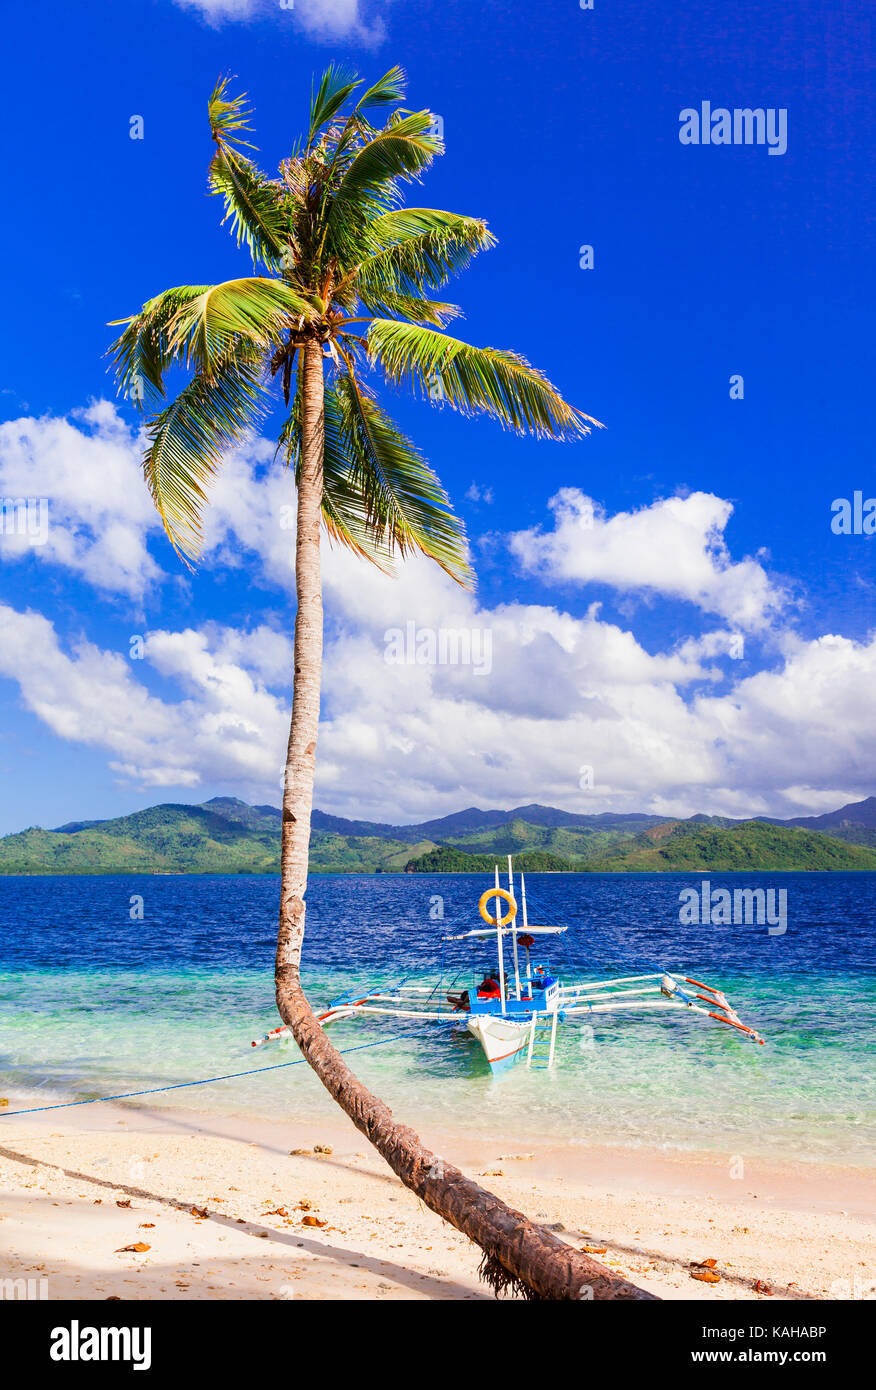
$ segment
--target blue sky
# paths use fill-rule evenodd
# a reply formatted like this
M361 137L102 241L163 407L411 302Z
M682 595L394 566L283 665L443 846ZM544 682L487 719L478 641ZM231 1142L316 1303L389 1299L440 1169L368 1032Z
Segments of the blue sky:
M870 488L874 191L871 20L863 3L663 6L498 3L296 0L296 7L214 0L93 2L84 13L56 3L7 15L5 185L0 496L48 498L47 542L0 533L0 832L219 794L278 800L293 610L282 506L293 499L260 440L228 464L203 565L187 576L161 534L137 475L136 420L106 374L107 324L167 285L225 279L247 270L206 190L206 98L218 74L233 71L254 100L261 163L271 171L302 128L312 72L341 57L370 77L398 62L408 71L409 104L442 116L447 150L413 201L485 216L500 243L448 291L466 310L459 335L522 352L605 428L575 446L534 442L401 398L394 413L430 457L469 528L480 587L472 600L415 564L390 583L332 555L327 564L328 648L317 804L341 814L415 820L464 806L544 801L579 810L650 808L671 813L822 810L871 793L874 569L871 537L831 533L831 501ZM678 113L701 104L787 110L788 151L773 157L764 146L682 146ZM394 667L385 660L385 632L409 622L490 634L490 666ZM579 268L580 246L593 246L594 269ZM144 139L129 138L132 116L143 117Z

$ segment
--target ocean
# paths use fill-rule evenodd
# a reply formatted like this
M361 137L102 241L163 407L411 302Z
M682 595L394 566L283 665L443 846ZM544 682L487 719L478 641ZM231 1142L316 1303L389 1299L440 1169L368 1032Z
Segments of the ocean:
M444 1027L362 1019L333 1025L332 1038L341 1049L375 1042L348 1057L355 1070L403 1119L428 1133L463 1129L519 1144L536 1141L726 1152L860 1167L872 1160L876 1113L873 1055L876 984L876 875L861 873L710 874L711 887L786 889L787 930L679 922L679 894L701 884L704 875L531 875L527 881L531 922L568 925L565 936L550 940L550 963L560 976L598 978L659 968L681 971L724 989L742 1019L766 1036L767 1046L756 1047L735 1031L678 1011L595 1017L592 1029L561 1028L556 1069L551 1073L516 1070L492 1079L475 1042ZM295 1060L294 1043L253 1050L249 1043L277 1024L272 975L278 884L277 876L0 876L0 1096L12 1097L11 1109L168 1086ZM481 972L493 959L489 944L445 943L442 938L478 924L477 899L490 880L482 875L314 875L309 887L304 979L313 1004L321 1006L352 987ZM329 1116L334 1106L305 1064L143 1098L132 1104L283 1119Z

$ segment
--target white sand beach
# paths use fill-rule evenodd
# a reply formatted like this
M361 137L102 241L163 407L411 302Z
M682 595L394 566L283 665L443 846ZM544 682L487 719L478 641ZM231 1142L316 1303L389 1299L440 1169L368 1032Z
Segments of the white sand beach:
M31 1279L48 1299L483 1299L493 1297L476 1278L480 1252L409 1194L344 1116L297 1125L100 1104L23 1119L0 1117L0 1278ZM819 1299L873 1296L874 1186L862 1171L809 1164L746 1162L744 1175L732 1176L728 1157L587 1147L530 1146L519 1152L462 1135L423 1133L424 1140L504 1199L610 1266L664 1299ZM718 1282L693 1278L712 1260Z

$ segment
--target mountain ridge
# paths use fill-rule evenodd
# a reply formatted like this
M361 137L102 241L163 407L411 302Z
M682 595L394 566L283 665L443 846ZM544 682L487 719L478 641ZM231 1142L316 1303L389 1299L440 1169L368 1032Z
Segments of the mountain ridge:
M454 865L480 871L484 861L513 853L546 870L622 872L701 868L876 868L876 795L821 815L781 821L767 816L743 820L699 814L683 819L645 813L573 813L531 802L508 811L470 807L443 817L404 826L338 817L315 809L312 822L311 867L313 872L396 872ZM202 804L163 803L108 820L71 821L50 830L34 827L0 838L0 874L105 873L278 873L280 808L250 804L234 797L215 797Z

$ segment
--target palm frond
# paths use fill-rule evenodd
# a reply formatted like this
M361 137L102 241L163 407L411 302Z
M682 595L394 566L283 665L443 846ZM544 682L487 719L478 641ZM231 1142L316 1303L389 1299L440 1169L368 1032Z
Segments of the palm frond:
M336 389L328 389L325 395L325 434L322 512L324 524L330 540L343 546L389 575L393 573L393 551L373 525L349 455L348 441L344 432L344 417Z
M369 233L377 249L357 267L353 277L361 292L376 293L389 289L410 294L441 288L450 277L463 271L479 251L489 249L497 243L483 220L428 208L404 208L386 212L371 223Z
M265 402L259 395L261 375L257 362L230 361L209 380L199 374L184 388L177 398L150 422L147 433L149 444L142 464L148 488L174 549L187 561L199 555L202 544L201 514L207 499L207 487L220 466L224 452L240 440L246 432L256 427L265 410Z
M147 400L157 400L165 396L163 374L175 359L169 345L169 327L180 309L204 293L208 286L180 286L165 291L144 304L139 314L111 322L110 326L124 326L124 330L109 349L119 390L139 409L144 409Z
M356 485L342 430L342 418L336 392L330 389L325 392L324 409L324 442L322 510L323 523L330 540L343 546L388 574L392 574L392 557L389 548L374 535L360 491ZM297 485L301 463L301 396L298 392L279 436L277 448L293 471Z
M393 115L385 126L359 148L340 181L332 201L333 210L350 202L356 203L363 194L382 194L388 203L393 200L395 180L402 178L413 179L426 168L439 150L440 142L430 131L432 119L430 112L418 112L405 115Z
M227 101L226 97L231 76L227 76L218 80L208 100L208 115L213 141L254 148L254 146L240 139L240 134L244 132L249 133L252 129L251 120L252 112L247 104L248 96L244 93Z
M381 131L367 133L355 146L337 174L331 189L326 188L320 212L318 241L320 253L337 262L343 276L375 249L369 229L377 219L398 205L401 199L400 183L414 179L426 169L440 147L431 131L429 112L402 114L395 112Z
M363 504L371 536L391 554L419 551L436 561L456 581L468 587L473 581L464 528L452 510L447 496L432 468L375 401L373 396L349 371L339 375L334 391L341 417L340 428L350 466L350 481Z
M323 73L318 85L312 88L310 110L309 143L312 143L319 130L335 117L351 94L361 83L361 79L351 70L342 65L332 64Z
M361 302L369 314L379 317L392 317L442 328L451 320L462 316L462 309L455 304L433 300L419 294L408 294L387 289L381 294L373 294L360 290Z
M405 72L396 65L361 95L352 109L345 123L337 135L329 169L329 178L347 167L353 154L357 138L371 138L376 132L363 113L377 107L386 106L404 99L406 82Z
M356 110L361 111L389 105L403 101L406 94L406 74L400 66L396 65L389 70L361 95L356 104Z
M241 345L267 353L285 338L292 326L318 317L317 311L311 303L282 281L263 277L247 277L207 287L198 295L182 303L168 326L168 351L184 365L209 375L224 364Z
M433 398L437 395L466 416L484 412L518 433L529 432L541 437L578 438L600 423L567 404L543 374L514 352L490 348L480 349L427 328L386 319L373 319L368 330L368 355L395 385L408 385L423 396Z
M230 222L237 245L246 244L254 263L261 261L268 269L276 271L281 268L288 245L288 216L284 208L282 191L278 184L268 179L250 161L221 145L215 152L208 168L208 182L212 195L222 198L225 211L222 223Z
M148 301L137 315L117 321L122 330L111 350L119 386L140 408L165 396L165 372L175 364L191 369L194 379L150 421L144 468L149 488L173 544L185 559L198 555L207 490L225 451L256 425L266 410L266 371L278 375L289 412L278 446L299 476L301 463L302 342L318 339L335 360L325 404L323 520L330 537L388 570L395 555L419 552L431 557L461 584L472 580L465 534L434 471L361 382L361 371L375 365L388 383L446 402L465 414L487 413L514 431L577 438L599 423L568 405L545 377L514 352L476 348L441 331L461 311L436 292L495 241L484 220L433 209L402 207L402 185L418 179L442 148L430 112L403 110L405 73L395 66L367 88L356 74L334 63L311 88L309 135L280 166L279 178L268 178L251 157L252 112L245 94L233 96L228 77L218 80L207 105L214 151L207 177L237 240L266 271L215 285L177 286Z
M276 270L280 267L287 242L288 218L285 214L282 186L265 176L252 161L240 152L240 147L255 148L239 139L239 132L252 130L245 94L230 100L225 100L229 78L219 80L209 100L208 109L211 133L216 148L208 169L208 184L213 195L221 197L225 208L224 222L230 221L238 246L245 241L255 264L259 259L269 269Z

